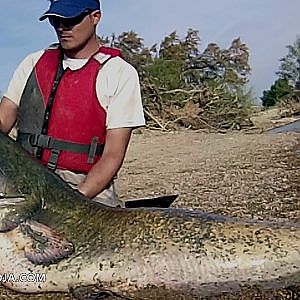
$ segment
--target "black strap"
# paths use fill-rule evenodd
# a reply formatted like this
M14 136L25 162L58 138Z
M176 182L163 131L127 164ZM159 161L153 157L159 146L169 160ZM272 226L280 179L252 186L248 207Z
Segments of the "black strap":
M84 144L67 141L56 139L49 136L40 134L20 133L19 136L20 140L27 140L34 147L39 147L43 149L53 149L61 151L63 150L81 154L87 154L89 164L94 162L89 162L91 159L94 160L94 156L98 155L102 155L104 148L104 144L97 144L98 137L94 137L91 142L91 144Z
M48 131L49 121L54 101L56 92L60 81L64 72L63 67L63 59L64 55L62 50L60 49L59 57L58 60L58 64L56 73L52 88L50 93L47 105L44 116L44 120L41 133L43 134L41 135L46 135ZM36 154L37 158L41 159L42 158L43 148L39 147Z
M62 150L82 154L87 154L88 156L87 163L93 164L95 157L103 154L105 144L98 144L98 137L93 137L91 144L84 144L67 141L56 139L46 135L38 134L23 133L19 133L18 136L19 141L24 141L29 142L31 146L36 147L43 149L51 149L51 154L47 166L51 170L56 170L59 155Z

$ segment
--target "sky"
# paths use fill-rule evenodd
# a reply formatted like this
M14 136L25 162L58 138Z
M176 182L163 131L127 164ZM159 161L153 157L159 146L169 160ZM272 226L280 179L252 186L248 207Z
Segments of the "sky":
M280 59L288 53L286 46L294 43L296 39L300 34L300 0L184 0L154 0L150 1L140 0L102 0L103 17L97 31L99 35L109 36L113 33L117 34L131 30L137 32L139 36L143 38L145 46L151 46L155 43L160 43L165 36L176 30L180 38L184 37L189 27L198 31L201 40L200 49L204 50L209 42L215 42L222 48L228 48L232 40L238 37L247 45L250 51L250 63L252 70L250 84L256 96L260 97L264 89L269 89L277 77L276 73L280 64ZM56 40L55 33L47 21L41 22L37 20L43 12L47 10L49 2L45 0L0 0L0 91L4 92L13 73L18 64L30 53L46 47Z

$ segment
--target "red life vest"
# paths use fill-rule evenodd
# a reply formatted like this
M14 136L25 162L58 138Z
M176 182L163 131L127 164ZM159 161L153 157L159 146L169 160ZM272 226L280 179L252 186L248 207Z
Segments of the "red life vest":
M96 92L96 81L98 73L101 68L101 63L92 56L82 68L73 71L68 68L64 71L56 92L49 122L47 135L55 139L70 142L82 144L91 144L93 137L98 137L98 144L105 144L106 126L106 111L100 104ZM49 49L41 56L34 69L37 87L41 95L44 106L46 108L57 70L59 59L59 49ZM82 153L76 153L69 151L61 150L57 162L57 168L61 169L65 169L77 172L87 173L91 168L93 164L88 163L88 154ZM121 56L120 50L105 47L101 47L99 51L112 57ZM44 148L41 160L43 164L47 165L52 151ZM94 163L98 161L100 157L99 155L94 158ZM37 116L38 119L45 116Z

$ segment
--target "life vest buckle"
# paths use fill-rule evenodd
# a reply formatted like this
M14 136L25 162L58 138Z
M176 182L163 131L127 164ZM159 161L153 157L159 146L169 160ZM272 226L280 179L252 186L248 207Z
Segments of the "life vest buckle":
M51 137L46 135L40 134L31 134L29 138L30 144L33 146L35 146L43 148L50 148Z
M96 136L95 135L92 139L92 141L89 148L88 157L87 163L93 164L97 149L97 146L99 138Z
M56 169L57 165L58 158L60 153L60 150L56 149L52 149L51 151L51 155L50 157L47 165L48 169L54 171Z

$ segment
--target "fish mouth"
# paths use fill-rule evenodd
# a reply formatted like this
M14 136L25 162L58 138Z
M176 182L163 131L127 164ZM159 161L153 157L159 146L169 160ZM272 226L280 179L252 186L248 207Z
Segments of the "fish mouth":
M6 232L11 230L15 228L23 221L29 216L29 212L25 208L27 204L27 198L25 194L5 195L1 194L0 197L0 232Z
M9 206L15 206L25 201L26 201L26 194L8 194L0 193L0 209L3 208L5 208Z

